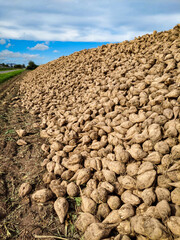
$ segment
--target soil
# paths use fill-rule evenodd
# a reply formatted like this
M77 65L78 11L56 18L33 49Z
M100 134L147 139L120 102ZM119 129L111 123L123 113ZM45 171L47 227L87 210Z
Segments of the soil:
M41 163L45 157L41 149L41 146L45 141L40 138L39 119L31 115L23 110L20 104L20 99L21 97L18 92L19 84L26 72L24 72L20 75L15 77L0 85L0 239L6 240L6 239L29 240L38 238L39 239L58 239L55 237L62 237L62 239L80 239L79 235L77 234L74 226L74 222L77 216L78 207L77 207L75 199L68 199L72 210L67 217L65 224L60 224L53 207L54 200L48 202L44 204L39 204L32 201L31 196L34 191L46 187L42 181L42 176L46 170L41 165ZM26 181L32 185L33 189L30 194L22 198L19 197L18 192L20 185ZM21 139L26 141L28 145L18 146L15 142L20 139L16 132L17 129L26 129L27 135ZM53 238L49 236L54 236Z

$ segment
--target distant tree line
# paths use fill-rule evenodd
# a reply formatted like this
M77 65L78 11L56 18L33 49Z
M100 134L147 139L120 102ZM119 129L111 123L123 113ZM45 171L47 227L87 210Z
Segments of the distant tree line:
M0 67L4 68L7 67L7 68L12 66L9 65L4 63L0 63Z
M17 64L13 66L15 67L13 68L25 68L25 64L20 65L22 64Z
M28 66L27 64L27 68L25 65L26 64L21 64L7 63L8 64L4 63L0 63L0 69L7 69L5 68L10 69L8 68L14 69L12 68L17 69L22 69L26 68L27 70L33 70L39 66L37 65L32 61L29 61Z
M4 63L0 63L0 68L19 68L20 69L25 68L25 64L16 64L10 63L6 64Z

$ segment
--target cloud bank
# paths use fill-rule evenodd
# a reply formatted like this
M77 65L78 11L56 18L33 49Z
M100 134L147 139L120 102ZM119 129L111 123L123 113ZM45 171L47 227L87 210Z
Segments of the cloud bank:
M176 25L180 20L180 0L161 0L155 1L149 0L143 1L145 0L91 0L93 1L85 0L39 0L23 1L25 0L8 1L0 0L0 24L1 28L0 33L0 38L49 41L80 41L119 42L127 39L131 39L136 36L151 32L154 30L160 31L169 29Z
M37 59L41 57L37 54L29 54L17 52L13 52L8 50L2 50L0 53L0 63L1 61L4 62L18 62L18 60L23 60L21 61L27 62L32 59Z

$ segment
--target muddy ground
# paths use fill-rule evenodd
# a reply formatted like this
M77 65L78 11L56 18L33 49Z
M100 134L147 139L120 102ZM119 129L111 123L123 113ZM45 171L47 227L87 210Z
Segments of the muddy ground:
M69 199L71 210L64 225L60 224L53 208L53 201L50 201L45 204L37 204L31 200L31 196L34 191L45 186L42 181L42 176L45 170L41 165L41 163L45 157L40 147L44 141L39 135L40 129L38 126L40 122L38 118L31 115L23 110L20 103L21 96L18 94L19 84L26 72L19 75L0 85L0 239L6 240L7 239L27 240L36 239L57 239L56 237L62 237L58 239L81 239L80 238L74 227L74 221L77 217L77 213L79 210L77 199ZM29 195L22 198L19 197L18 192L20 185L25 182L29 182L33 186L33 190ZM17 129L25 129L28 134L23 138L27 143L27 145L19 146L15 143L19 138L16 132Z

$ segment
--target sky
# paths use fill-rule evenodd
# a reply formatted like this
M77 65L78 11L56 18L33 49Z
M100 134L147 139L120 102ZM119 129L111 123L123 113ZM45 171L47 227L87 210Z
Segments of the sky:
M109 43L121 42L125 40L131 40L136 37L141 36L147 33L151 33L155 30L160 31L164 31L173 28L176 24L180 23L180 0L30 0L0 0L0 62L27 64L31 59L37 64L43 64L62 56L68 55L74 52L99 46Z

